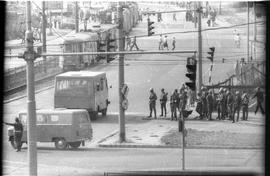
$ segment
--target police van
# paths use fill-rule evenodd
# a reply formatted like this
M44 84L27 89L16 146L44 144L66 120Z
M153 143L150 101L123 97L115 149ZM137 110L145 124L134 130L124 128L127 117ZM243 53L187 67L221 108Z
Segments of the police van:
M49 109L47 110L37 110L36 112L37 138L37 142L54 142L57 149L66 149L67 147L78 148L81 144L84 145L86 140L92 140L93 132L89 115L87 111L82 109ZM22 143L27 143L27 112L21 112L18 117L23 125L23 130ZM12 146L15 148L14 137L14 128L9 126L8 131L9 140Z
M106 76L105 72L78 71L77 71L71 71L60 74L55 77L54 108L81 109L85 109L89 112L91 119L96 119L98 113L100 112L104 116L106 116L109 102L108 97L108 85Z

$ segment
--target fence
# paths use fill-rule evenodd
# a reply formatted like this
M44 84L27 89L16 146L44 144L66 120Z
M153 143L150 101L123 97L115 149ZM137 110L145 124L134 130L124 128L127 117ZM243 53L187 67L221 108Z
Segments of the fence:
M62 70L59 66L59 58L57 57L47 57L46 62L42 60L43 61L38 61L34 63L34 69L35 77L35 81L44 79L45 78L50 77L62 72ZM4 91L6 92L19 87L26 85L26 66L22 66L16 68L7 70L4 77L5 81ZM45 69L46 67L46 71L45 73Z

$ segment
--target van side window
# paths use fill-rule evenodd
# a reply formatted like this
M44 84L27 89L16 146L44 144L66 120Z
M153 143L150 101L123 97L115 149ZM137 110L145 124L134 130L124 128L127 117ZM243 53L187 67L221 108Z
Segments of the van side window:
M79 118L79 123L88 123L89 122L88 118L86 114L81 114Z
M37 124L42 124L46 123L46 117L44 115L38 114L37 117Z
M58 123L59 119L59 116L57 115L51 115L50 118L50 122L54 123Z
M101 78L100 81L100 89L102 92L104 85L104 78Z

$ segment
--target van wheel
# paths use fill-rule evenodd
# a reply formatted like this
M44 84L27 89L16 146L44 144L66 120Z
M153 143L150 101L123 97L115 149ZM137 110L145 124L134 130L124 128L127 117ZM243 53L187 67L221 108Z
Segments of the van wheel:
M100 112L102 112L102 116L106 116L107 114L107 108L104 109Z
M64 138L58 138L60 139L56 139L55 142L55 147L58 149L63 150L67 148L67 143Z
M73 148L77 148L81 145L81 141L77 142L70 142L69 145Z

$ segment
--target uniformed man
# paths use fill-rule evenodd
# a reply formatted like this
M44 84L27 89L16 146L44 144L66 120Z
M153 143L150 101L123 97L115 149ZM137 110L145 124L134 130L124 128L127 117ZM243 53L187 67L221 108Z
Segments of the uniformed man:
M243 115L242 118L243 120L247 120L248 118L248 110L249 98L246 92L243 92L242 99L242 111Z
M160 99L161 111L161 115L159 116L163 116L163 110L164 112L164 117L166 117L167 111L166 107L167 99L167 92L166 94L164 88L162 88L161 91Z
M239 119L239 115L241 107L241 96L239 92L240 91L236 91L235 95L234 106L233 118L234 120L234 116L237 111L237 118L236 120L238 123Z
M177 89L175 89L171 96L170 100L171 102L171 111L172 109L171 116L171 120L175 120L173 119L177 120L177 109L179 106L179 95L177 91Z
M156 119L157 118L156 115L156 104L157 96L153 89L154 88L150 88L149 104L150 114L148 117L151 118L152 116L152 111L154 111L154 116L155 114L154 118Z
M210 89L209 92L206 98L207 102L208 114L207 118L209 119L207 120L212 120L213 105L213 99L214 101L213 94L213 93Z
M266 114L265 113L263 109L262 104L264 100L263 92L261 91L259 87L258 87L255 94L252 98L252 99L256 97L257 97L257 106L255 111L255 115L259 109L260 107L260 109L262 113L262 114Z
M234 101L233 100L233 96L229 90L227 90L227 113L230 121L231 119L233 124L234 122L235 124L235 121L233 117L233 105Z
M15 123L9 123L3 122L7 125L15 126L14 127L14 138L16 146L16 150L17 152L21 151L21 145L22 147L21 140L23 133L23 126L18 117L15 118Z
M198 93L197 96L197 103L196 110L199 114L200 115L200 119L202 119L203 118L202 113L202 102L201 93Z
M204 117L207 118L207 113L208 115L207 109L208 111L207 102L207 98L206 100L207 92L204 88L202 91L201 101L202 99L202 115L204 119Z
M186 108L188 98L186 89L180 96L179 99L180 102L179 103L180 119L181 117L182 114L183 116L183 110L187 109Z

